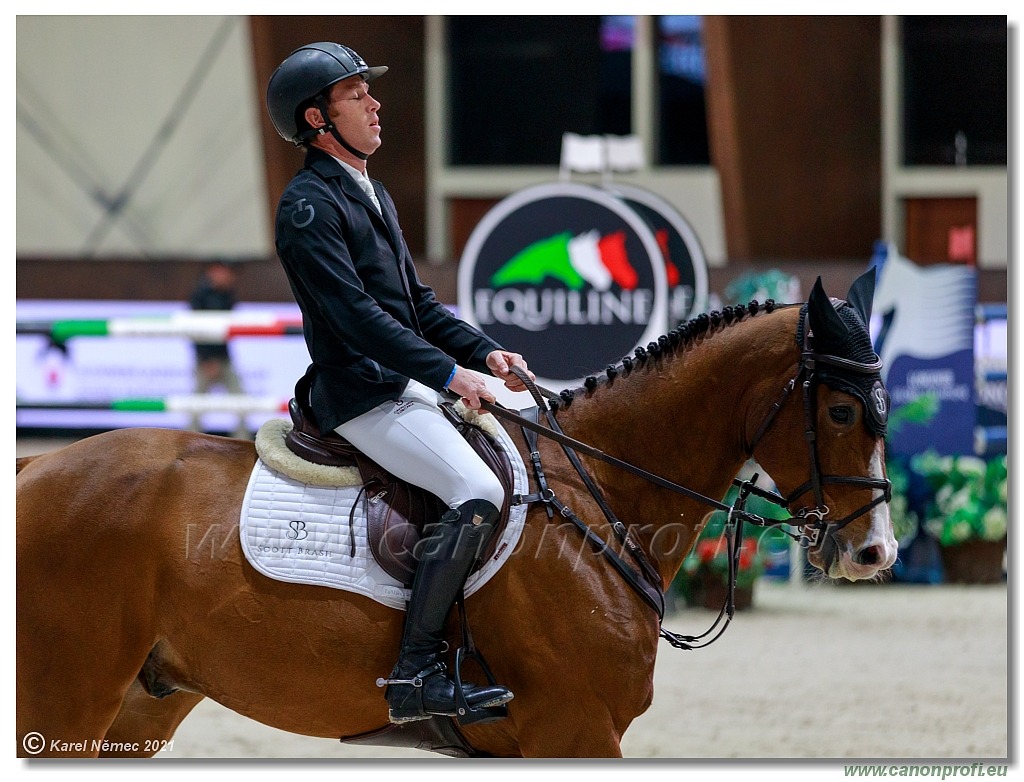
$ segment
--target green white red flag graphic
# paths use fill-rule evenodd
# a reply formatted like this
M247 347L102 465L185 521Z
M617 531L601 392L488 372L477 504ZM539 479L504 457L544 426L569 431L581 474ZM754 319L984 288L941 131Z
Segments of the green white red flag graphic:
M549 277L559 281L572 290L581 290L587 283L600 292L609 290L614 283L624 290L635 290L638 285L638 276L627 255L625 230L602 235L595 229L574 236L569 232L563 232L528 245L498 269L490 279L491 287L498 288L516 284L540 285Z

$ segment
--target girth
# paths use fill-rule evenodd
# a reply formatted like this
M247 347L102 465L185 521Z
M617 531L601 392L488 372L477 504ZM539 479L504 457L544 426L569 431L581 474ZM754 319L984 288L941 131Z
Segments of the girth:
M447 507L434 493L396 477L335 432L321 432L309 407L298 400L308 398L308 386L304 386L304 377L296 387L296 396L288 403L293 427L285 436L286 447L299 457L316 464L357 468L362 485L359 496L366 508L368 544L375 561L391 576L407 586L412 583L418 559L417 545L424 536L424 528L439 521ZM439 406L449 420L501 482L506 493L497 530L474 567L474 572L494 554L508 520L514 481L510 459L483 429L464 420L449 402Z

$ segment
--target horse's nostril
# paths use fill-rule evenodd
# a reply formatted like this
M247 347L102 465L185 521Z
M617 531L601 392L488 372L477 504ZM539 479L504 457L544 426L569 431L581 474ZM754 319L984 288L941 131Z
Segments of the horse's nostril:
M871 545L864 548L859 551L855 558L858 564L869 566L878 565L881 561L881 551L879 546L875 545Z

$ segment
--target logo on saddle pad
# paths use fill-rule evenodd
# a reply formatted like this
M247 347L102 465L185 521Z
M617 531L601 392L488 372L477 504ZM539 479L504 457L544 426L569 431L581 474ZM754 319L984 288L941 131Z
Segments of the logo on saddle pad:
M572 183L560 183L527 188L499 202L480 222L469 239L460 262L458 294L459 315L492 338L526 355L539 380L558 386L567 386L665 333L669 325L670 277L678 285L685 276L686 290L680 301L693 305L695 284L692 271L681 275L679 266L668 261L669 230L643 216L640 206L611 191ZM685 268L690 269L692 258L687 254Z
M286 536L290 539L295 540L303 540L308 537L308 533L306 530L306 524L302 521L290 521L288 525L290 529Z

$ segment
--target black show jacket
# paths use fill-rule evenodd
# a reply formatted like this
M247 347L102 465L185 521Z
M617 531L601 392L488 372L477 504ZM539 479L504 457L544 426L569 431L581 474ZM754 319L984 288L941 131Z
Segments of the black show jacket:
M303 316L304 336L312 362L306 375L311 378L310 404L321 431L328 431L383 402L398 398L411 377L436 390L442 389L456 364L490 374L484 358L500 346L480 331L453 316L418 278L413 261L402 235L394 203L382 184L372 181L384 216L338 161L325 152L310 147L304 167L294 176L280 199L276 217L276 248Z

